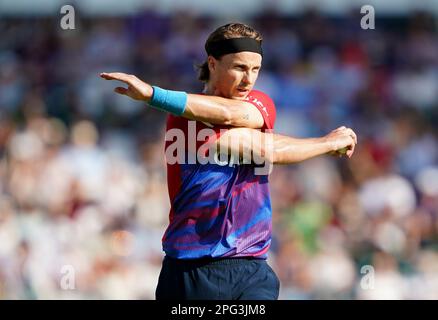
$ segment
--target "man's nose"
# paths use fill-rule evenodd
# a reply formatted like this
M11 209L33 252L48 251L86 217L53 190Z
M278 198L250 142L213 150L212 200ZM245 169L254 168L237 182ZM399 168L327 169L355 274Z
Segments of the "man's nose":
M250 84L254 83L253 82L253 78L252 80L251 75L249 72L245 72L243 78L242 77L242 82L247 85Z

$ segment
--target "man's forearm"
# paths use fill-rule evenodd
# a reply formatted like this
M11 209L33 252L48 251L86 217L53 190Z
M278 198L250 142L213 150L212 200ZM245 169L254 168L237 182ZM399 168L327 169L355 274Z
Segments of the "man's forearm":
M182 116L189 119L207 122L214 124L225 125L237 127L260 128L263 126L263 118L258 110L254 106L247 102L240 100L229 99L217 96L202 95L196 94L188 94L186 108Z
M276 164L291 164L306 160L333 151L334 146L325 137L317 138L309 138L301 139L270 133L264 133L258 130L243 128L235 128L229 130L222 135L218 141L218 145L222 151L228 150L228 152L237 153L244 158L250 155L253 160L257 158L256 162L263 160Z
M269 151L273 153L270 159L275 164L288 164L295 163L309 159L333 151L332 147L328 141L324 137L318 138L313 138L299 139L281 135L273 134L273 147Z

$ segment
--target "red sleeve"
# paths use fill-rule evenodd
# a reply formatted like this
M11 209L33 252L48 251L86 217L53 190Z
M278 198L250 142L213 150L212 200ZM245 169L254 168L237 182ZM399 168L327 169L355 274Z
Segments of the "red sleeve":
M262 92L257 90L252 90L247 97L246 100L258 108L262 115L264 120L264 125L261 129L268 129L272 130L274 127L276 116L276 112L275 105L273 101L269 96Z

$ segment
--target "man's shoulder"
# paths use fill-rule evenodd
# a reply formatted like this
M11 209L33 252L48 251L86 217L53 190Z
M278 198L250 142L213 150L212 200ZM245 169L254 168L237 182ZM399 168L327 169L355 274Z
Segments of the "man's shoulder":
M251 90L246 99L247 101L251 103L258 108L262 115L264 119L265 123L264 129L273 129L274 127L276 116L276 110L275 105L272 99L265 93L259 90Z
M263 92L259 90L253 89L252 89L249 94L257 94L268 95Z
M246 100L247 100L250 102L256 103L258 102L266 106L266 105L271 107L275 108L275 104L273 100L272 100L270 96L262 91L258 90L251 90L248 95Z
M253 89L249 92L248 97L251 97L263 99L268 102L271 102L273 105L273 101L270 96L266 93L262 91Z

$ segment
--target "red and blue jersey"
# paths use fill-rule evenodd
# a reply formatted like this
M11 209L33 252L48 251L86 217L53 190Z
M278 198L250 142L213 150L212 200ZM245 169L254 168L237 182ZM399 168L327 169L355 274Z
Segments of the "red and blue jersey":
M255 164L220 165L215 163L200 164L196 159L195 163L186 161L169 164L167 160L167 173L168 187L171 206L169 217L169 225L164 234L162 241L165 254L171 257L183 259L234 257L253 257L266 259L271 240L272 215L268 182L268 175L255 175ZM249 94L246 100L258 108L264 118L264 125L262 131L273 130L276 114L274 102L265 94L259 91L253 90ZM178 129L183 133L185 140L185 148L190 149L189 144L190 128L193 124L189 124L190 120L180 117L169 115L167 122L167 132L173 129ZM196 122L196 135L203 129L210 128L214 130L214 138L218 137L223 130L229 127ZM196 150L202 145L203 141L196 141ZM166 149L175 141L168 140L166 144ZM188 150L184 151L187 157Z

